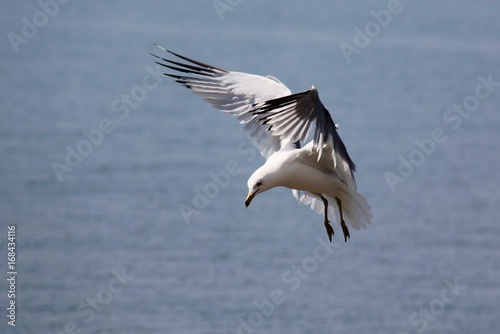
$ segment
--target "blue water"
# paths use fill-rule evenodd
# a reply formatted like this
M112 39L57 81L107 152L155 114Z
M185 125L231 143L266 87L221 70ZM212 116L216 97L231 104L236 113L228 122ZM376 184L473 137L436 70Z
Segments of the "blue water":
M498 333L500 302L500 203L498 167L500 163L500 87L482 81L500 82L500 3L491 1L401 1L398 6L388 1L324 1L306 2L284 1L219 1L228 5L217 12L213 1L97 2L72 1L48 8L52 15L44 14L38 2L8 2L2 7L0 153L0 295L1 333ZM263 161L247 143L239 125L170 80L152 74L156 68L149 52L159 53L152 41L197 59L229 69L276 76L297 93L315 84L329 109L356 164L358 188L369 200L374 217L372 226L363 231L352 231L350 241L343 243L338 226L332 247L325 246L327 238L321 217L296 201L287 189L276 189L256 198L248 209L244 208L247 178ZM7 225L16 225L16 327L7 325ZM81 149L86 155L69 167L65 161L69 151ZM370 12L394 11L382 27ZM340 46L343 42L354 46L358 40L357 51L346 58ZM371 29L369 40L356 37L356 29ZM91 133L97 145L89 145L84 132ZM67 166L59 177L52 164ZM36 32L25 27L27 21L37 23ZM184 219L179 208L192 208ZM462 105L462 113L452 110Z

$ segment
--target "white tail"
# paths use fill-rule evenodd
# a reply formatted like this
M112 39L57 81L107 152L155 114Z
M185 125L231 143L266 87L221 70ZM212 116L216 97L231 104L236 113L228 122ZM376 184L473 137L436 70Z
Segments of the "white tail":
M326 197L329 203L328 210L329 218L337 223L340 223L339 209L337 208L336 197L341 200L343 215L347 223L356 230L366 229L371 222L372 216L369 205L365 197L360 194L354 189L344 184L339 183L339 186L335 188L335 193L326 194ZM302 191L292 190L295 197L302 203L311 207L311 209L319 214L324 214L324 206L322 200L318 197L310 193Z
M335 190L337 190L336 194L328 194L329 203L334 203L336 204L335 197L338 197L341 201L343 215L346 222L356 230L366 229L371 222L372 216L369 205L365 197L359 193L354 189L342 184L343 185ZM335 205L329 205L329 208L336 207ZM338 209L330 210L337 213ZM336 222L339 222L338 218Z

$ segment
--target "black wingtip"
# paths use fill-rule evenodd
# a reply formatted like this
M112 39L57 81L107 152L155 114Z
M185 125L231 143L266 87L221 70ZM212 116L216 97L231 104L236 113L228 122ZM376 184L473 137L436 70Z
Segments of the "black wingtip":
M162 58L150 52L148 52L148 54L158 59L160 59Z
M160 49L164 51L169 52L168 50L155 42L151 42L151 43Z
M165 52L169 53L181 59L201 67L202 68L204 68L204 70L212 72L217 71L225 73L228 73L229 71L225 69L221 68L205 63L189 58L178 53L177 53L165 48L154 42L152 42L154 45ZM171 62L173 62L172 61L164 59L161 57L155 56L157 57L164 60Z

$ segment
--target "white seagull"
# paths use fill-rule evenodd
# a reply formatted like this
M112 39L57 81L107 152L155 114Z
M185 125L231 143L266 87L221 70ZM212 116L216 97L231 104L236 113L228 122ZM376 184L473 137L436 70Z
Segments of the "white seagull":
M318 91L313 87L306 91L294 94L279 80L271 76L263 76L226 70L191 59L155 44L168 55L164 57L150 54L158 59L156 63L167 68L175 73L163 73L187 88L217 109L236 117L249 136L250 140L265 158L266 162L251 175L247 182L249 191L244 204L247 208L255 196L275 187L282 186L292 189L293 195L302 203L308 205L317 213L324 213L324 223L330 242L335 232L329 222L329 216L340 224L346 241L351 237L346 222L356 230L365 229L371 222L370 208L366 199L357 192L354 175L355 165L349 156L328 110L319 99ZM312 141L303 145L309 134L312 124L315 124Z

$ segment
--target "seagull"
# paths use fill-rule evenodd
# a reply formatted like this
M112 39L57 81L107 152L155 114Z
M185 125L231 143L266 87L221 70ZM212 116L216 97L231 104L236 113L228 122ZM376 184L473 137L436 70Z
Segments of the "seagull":
M251 175L247 182L248 192L245 202L247 209L256 195L279 186L289 188L298 201L309 206L316 212L324 215L324 224L330 243L334 234L333 228L330 224L329 216L342 227L345 242L351 237L347 224L356 230L365 229L371 222L370 206L364 196L358 193L354 176L355 167L338 132L338 126L334 122L328 110L320 100L317 89L313 86L309 90L293 94L283 83L273 76L264 76L227 70L198 61L166 49L156 44L166 55L160 56L150 53L156 59L156 63L168 69L169 72L164 74L190 90L217 109L235 117L241 123L251 142L266 159L266 162ZM314 124L312 138L306 145L305 142Z

